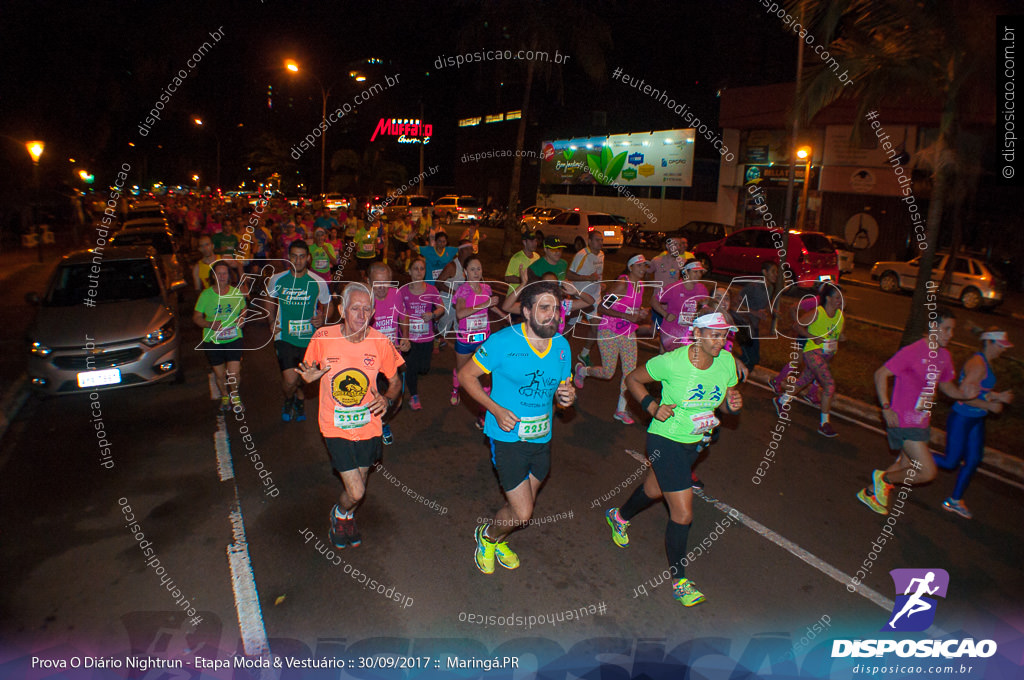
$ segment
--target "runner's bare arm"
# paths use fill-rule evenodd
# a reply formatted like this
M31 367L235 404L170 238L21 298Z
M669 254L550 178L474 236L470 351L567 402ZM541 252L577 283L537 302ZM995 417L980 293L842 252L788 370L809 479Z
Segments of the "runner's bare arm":
M626 386L637 401L642 404L650 397L650 401L646 407L647 412L658 420L663 422L673 415L676 404L659 404L648 391L646 385L656 381L650 376L645 367L641 366L635 369L625 377Z
M458 375L461 386L471 398L490 412L495 418L499 426L506 432L511 431L519 421L515 414L499 405L484 391L479 379L485 372L474 360L470 360L459 370Z

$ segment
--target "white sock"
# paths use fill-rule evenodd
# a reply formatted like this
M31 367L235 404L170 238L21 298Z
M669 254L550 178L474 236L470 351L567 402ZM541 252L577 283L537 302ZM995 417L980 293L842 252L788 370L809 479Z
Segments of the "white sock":
M824 425L824 424L829 423L829 414L827 413L821 413L821 424Z

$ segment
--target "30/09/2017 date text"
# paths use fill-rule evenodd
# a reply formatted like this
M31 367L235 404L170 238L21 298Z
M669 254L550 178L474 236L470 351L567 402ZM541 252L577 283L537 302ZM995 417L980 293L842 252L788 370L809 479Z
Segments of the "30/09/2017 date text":
M475 669L488 670L510 668L519 669L518 657L498 657L482 659L473 657L465 658L456 656L452 657L446 657L444 661L427 656L372 656L370 657L359 657L349 662L350 666L356 668L379 669L413 669L418 668Z

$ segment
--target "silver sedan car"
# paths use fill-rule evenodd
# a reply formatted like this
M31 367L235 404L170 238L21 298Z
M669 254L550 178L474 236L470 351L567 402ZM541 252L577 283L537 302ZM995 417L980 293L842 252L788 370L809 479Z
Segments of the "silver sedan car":
M29 349L27 373L33 389L49 394L67 394L131 386L166 380L182 381L185 377L180 357L180 337L178 316L158 270L157 256L153 248L131 247L109 247L103 252L83 249L63 257L43 298L33 293L26 295L27 300L38 307L36 317L28 333Z
M1002 303L1005 289L1005 281L990 265L979 259L964 255L957 255L949 290L944 293L943 298L959 301L965 308L994 307ZM920 256L908 262L884 261L876 262L871 271L871 278L878 281L881 289L886 292L911 291L916 287ZM940 282L943 277L950 258L949 254L936 253L931 276L933 281Z

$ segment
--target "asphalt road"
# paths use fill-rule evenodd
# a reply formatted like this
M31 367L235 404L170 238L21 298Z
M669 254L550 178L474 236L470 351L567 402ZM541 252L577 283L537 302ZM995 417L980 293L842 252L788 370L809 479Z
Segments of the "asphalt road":
M115 466L102 467L89 397L29 398L0 444L0 515L5 519L0 552L0 637L27 654L120 653L215 657L267 649L279 655L519 655L529 667L564 664L568 653L579 676L600 660L655 677L675 677L661 661L695 659L694 667L726 677L728 656L756 670L770 650L779 672L796 667L781 656L824 619L827 629L796 652L799 666L829 663L827 648L807 655L823 638L872 638L889 618L894 594L890 568L942 567L952 580L930 633L995 639L1009 652L1024 597L1020 576L1023 503L1020 484L979 473L968 493L975 520L964 521L939 507L954 483L951 474L913 490L886 546L871 548L885 522L853 497L890 458L882 433L854 423L838 421L839 438L827 440L816 433L817 411L798 406L760 485L753 482L779 421L764 389L746 385L743 414L726 419L722 437L697 468L708 489L696 505L690 548L704 545L687 570L709 599L691 610L674 603L663 578L665 510L656 506L634 519L626 551L612 544L602 511L628 498L639 463L628 451L644 451L644 428L612 421L618 384L589 379L577 406L555 424L553 470L538 499L534 524L511 538L523 566L482 576L472 563L474 525L500 506L500 491L470 404L448 405L453 351L435 356L433 371L421 384L423 411L402 410L393 423L396 442L387 448L357 517L365 543L326 559L327 517L338 491L314 417L303 423L281 423L277 363L270 346L246 355L241 373L246 413L219 421L203 357L186 349L187 383L100 392L100 410ZM245 427L278 494L270 496L242 442ZM866 559L873 561L860 592L849 591L849 580ZM852 677L848 658L827 677ZM126 504L145 538L129 533ZM183 612L185 599L202 620L193 624ZM187 347L199 342L198 331L186 326ZM382 594L372 591L355 570L381 585ZM259 325L247 337L254 346L262 343Z
M982 637L1006 635L1005 623L1024 599L1020 580L1022 488L979 474L969 493L976 520L964 522L938 505L954 483L950 475L912 492L890 543L879 553L864 583L877 594L848 592L847 582L870 552L884 521L857 502L853 495L890 456L880 433L840 421L838 439L826 440L815 432L816 412L799 406L761 485L752 482L778 419L765 391L746 386L743 415L726 420L722 437L698 468L708 492L697 504L689 545L708 547L687 570L709 599L691 611L679 608L662 582L665 511L655 506L634 521L628 550L613 546L602 513L633 490L626 482L640 465L626 450L643 450L644 431L611 420L617 385L589 379L577 407L555 426L553 471L536 504L537 523L512 538L523 564L518 571L478 574L471 557L476 518L490 516L500 502L499 489L471 407L448 405L452 350L435 357L433 372L422 382L423 411L402 411L393 423L397 439L370 480L368 497L358 516L365 543L341 553L335 566L316 550L327 541L327 516L341 483L332 476L314 418L300 424L280 422L276 363L270 347L245 355L241 392L248 407L240 421L231 413L224 424L231 464L217 463L218 418L201 356L187 352L187 384L103 392L99 400L115 467L102 468L86 395L28 402L2 443L0 511L6 520L0 560L5 587L0 598L0 637L29 649L147 650L166 653L239 652L266 639L274 653L363 652L432 653L462 649L464 654L548 652L534 637L565 650L586 639L677 641L711 637L725 638L735 659L754 639L795 637L826 615L830 636L866 637L885 623L893 594L888 569L942 565L954 583L938 614L936 627ZM468 615L537 617L584 608L585 616L552 624L500 626L470 623ZM126 503L181 595L172 598L126 526ZM268 496L239 434L247 427L279 494ZM363 587L346 563L400 595L398 602ZM194 630L174 602L184 596L203 619ZM232 578L231 553L247 553L238 569ZM402 491L406 487L439 507L436 511Z

